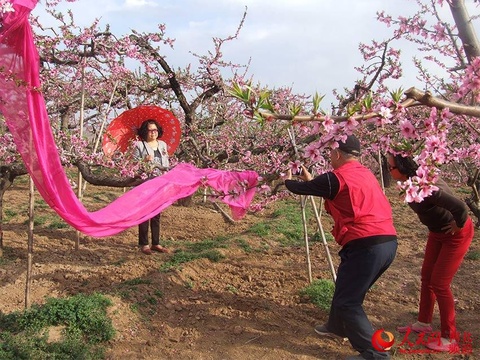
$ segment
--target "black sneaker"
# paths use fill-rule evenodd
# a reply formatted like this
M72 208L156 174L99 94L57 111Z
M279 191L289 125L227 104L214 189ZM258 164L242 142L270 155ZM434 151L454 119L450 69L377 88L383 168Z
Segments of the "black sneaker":
M332 338L336 339L340 339L344 341L345 341L345 338L342 337L335 334L331 332L327 329L326 325L316 325L314 328L314 330L318 335Z

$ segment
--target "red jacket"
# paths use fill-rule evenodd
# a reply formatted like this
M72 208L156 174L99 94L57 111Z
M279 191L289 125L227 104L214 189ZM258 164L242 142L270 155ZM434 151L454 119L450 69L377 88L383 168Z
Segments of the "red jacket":
M350 161L333 171L339 180L340 184L339 192L333 200L326 199L325 204L326 211L333 217L335 223L332 233L337 243L343 246L350 241L362 238L379 235L396 235L396 231L393 225L392 212L391 207L377 180L370 170L356 161Z

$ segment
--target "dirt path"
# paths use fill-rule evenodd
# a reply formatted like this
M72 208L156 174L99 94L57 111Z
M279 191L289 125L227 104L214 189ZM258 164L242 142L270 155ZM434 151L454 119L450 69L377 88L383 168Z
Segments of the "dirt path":
M66 296L78 293L103 292L115 301L110 311L118 332L108 351L108 359L256 359L342 359L355 353L349 345L338 340L321 339L312 331L315 324L325 321L327 314L301 298L298 292L308 284L304 247L282 247L276 242L246 235L245 230L256 222L267 220L270 212L248 216L240 222L232 225L224 221L221 214L198 202L191 208L171 206L162 215L162 237L170 247L181 246L182 242L202 240L228 234L236 234L244 240L243 246L230 246L221 250L226 259L216 263L203 259L188 263L179 270L160 273L159 269L169 258L170 254L143 255L136 249L137 229L131 229L113 237L98 239L82 237L79 251L74 250L76 232L71 229L50 229L46 226L37 226L35 232L34 273L31 301L39 304L48 296ZM393 332L399 342L401 336L395 330L396 326L413 321L416 315L420 281L419 276L426 231L417 221L410 209L391 196L400 242L396 261L366 297L365 308L374 326ZM18 212L5 221L4 229L4 255L0 268L0 311L7 312L24 309L27 225L25 225L27 204L25 186L17 186L6 194L4 212ZM473 337L474 355L395 355L395 359L480 359L480 301L478 297L480 273L480 260L465 260L454 281L453 289L457 302L457 322L460 331ZM331 278L324 248L315 242L310 251L314 278ZM480 251L480 236L477 230L471 250ZM338 248L333 244L330 248L336 265ZM433 324L438 329L438 313ZM251 251L245 251L247 244Z

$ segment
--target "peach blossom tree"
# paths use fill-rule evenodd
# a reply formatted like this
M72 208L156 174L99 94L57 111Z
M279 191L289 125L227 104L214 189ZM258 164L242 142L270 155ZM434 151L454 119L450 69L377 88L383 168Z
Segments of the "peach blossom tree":
M381 171L381 155L388 152L401 153L414 156L420 166L416 176L412 180L399 185L407 202L420 201L434 189L436 180L440 174L458 182L472 187L472 194L466 201L476 216L480 219L480 203L478 194L480 157L480 111L477 106L479 95L480 46L473 25L476 16L470 16L464 0L437 1L431 0L425 1L417 0L418 12L409 16L404 15L392 16L380 10L377 14L378 20L386 25L391 37L381 41L376 40L359 46L365 62L357 68L361 76L352 89L342 94L335 92L339 104L328 112L320 108L321 97L314 95L307 107L292 106L289 112L278 111L265 90L254 89L248 84L236 84L230 92L246 106L245 112L253 118L261 118L269 122L286 122L298 129L299 159L290 162L288 166L295 169L301 161L311 166L319 173L329 167L323 155L325 149L336 146L336 141L353 132L363 141L364 154L372 154L371 158L363 157L367 161L377 157L376 170ZM425 90L421 90L411 87L404 91L401 87L393 90L386 85L401 78L403 71L400 60L401 49L395 47L406 41L418 49L413 62ZM441 10L444 6L449 8L453 23L441 18Z
M295 94L288 88L269 89L268 84L258 84L248 72L248 65L236 64L223 58L222 47L240 36L244 21L249 21L246 12L240 17L237 31L233 34L212 39L212 48L201 54L192 54L197 66L180 68L168 62L163 49L175 47L175 41L167 36L166 27L160 23L153 32L141 33L135 31L122 35L112 33L108 24L102 24L99 18L87 27L77 26L73 12L59 13L56 9L59 0L44 3L58 26L44 28L37 18L31 18L42 63L41 74L44 94L53 128L58 137L59 151L66 164L78 165L91 181L96 181L93 169L100 168L115 172L116 178L110 174L98 182L108 185L124 186L136 182L142 171L125 153L107 159L95 145L101 135L104 120L109 121L123 111L141 104L155 104L171 110L182 122L182 141L172 160L194 162L197 166L257 170L264 179L260 188L268 201L284 195L276 190L285 170L305 162L319 172L329 167L323 151L347 134L354 132L361 138L365 151L364 159L381 172L379 154L391 151L413 154L421 164L421 169L413 184L402 184L411 201L418 201L434 187L436 177L442 172L475 186L478 178L479 157L478 110L475 106L478 95L478 40L463 0L417 0L418 13L394 16L379 11L376 18L386 26L389 37L358 46L365 61L357 67L359 78L352 86L341 91L332 90L338 102L326 110L322 106L322 95ZM395 89L390 84L402 78L401 41L407 41L418 50L414 63L417 73L425 85L423 91L413 88ZM442 19L440 10L449 6L451 21ZM0 0L5 11L10 11L7 0ZM478 204L478 193L475 188L472 202Z

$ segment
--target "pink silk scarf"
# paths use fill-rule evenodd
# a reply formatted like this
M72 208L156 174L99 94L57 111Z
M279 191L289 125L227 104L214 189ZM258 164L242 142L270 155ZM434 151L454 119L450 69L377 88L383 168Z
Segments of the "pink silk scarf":
M95 237L110 236L142 222L161 212L177 200L192 195L200 186L209 186L225 196L220 197L222 201L230 206L234 220L244 216L253 198L259 175L253 171L227 171L212 169L200 169L185 163L180 164L166 174L148 181L134 188L100 210L89 213L76 196L69 183L61 163L51 129L44 100L40 91L39 70L39 56L33 41L32 30L27 18L38 0L12 0L15 12L4 13L0 28L0 109L13 136L17 147L38 191L47 203L69 224L83 233Z

